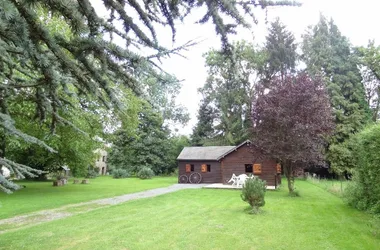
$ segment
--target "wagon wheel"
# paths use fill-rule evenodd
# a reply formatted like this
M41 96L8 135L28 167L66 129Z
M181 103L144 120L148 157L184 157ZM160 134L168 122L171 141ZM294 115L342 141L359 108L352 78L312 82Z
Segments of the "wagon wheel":
M189 176L189 179L190 183L195 184L196 184L200 183L202 178L201 176L202 175L197 172L195 172L193 173Z
M188 177L185 175L181 175L179 178L179 183L187 183L188 181Z

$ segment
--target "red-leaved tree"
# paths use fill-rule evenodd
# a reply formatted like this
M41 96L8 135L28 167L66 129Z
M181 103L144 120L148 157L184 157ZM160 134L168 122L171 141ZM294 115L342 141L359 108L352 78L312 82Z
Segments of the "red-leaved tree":
M281 164L288 181L289 194L293 194L294 190L294 174L296 166L300 163L314 163L319 164L324 161L324 156L323 152L326 144L326 138L333 130L334 126L332 112L327 92L321 79L313 79L305 74L301 74L294 76L288 76L283 79L276 79L271 82L270 89L258 91L259 95L253 100L253 110L252 114L253 122L253 145L264 154L272 157L278 160Z

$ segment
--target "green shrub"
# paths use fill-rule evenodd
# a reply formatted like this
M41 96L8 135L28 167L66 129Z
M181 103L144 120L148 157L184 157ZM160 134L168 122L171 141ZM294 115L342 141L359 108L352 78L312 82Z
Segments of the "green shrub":
M380 214L380 166L379 168L380 160L380 123L369 127L358 133L355 137L357 144L355 155L357 164L353 173L353 177L352 181L345 190L344 197L348 204L360 210L367 210L373 213Z
M98 173L99 169L98 171L98 168L90 168L87 173L86 178L94 179L94 178L98 177L99 174Z
M148 167L142 167L137 173L137 177L139 177L141 179L151 179L154 175L154 174L153 170Z
M119 179L120 178L126 178L130 176L129 172L127 170L123 169L114 169L112 172L113 178Z
M247 179L242 189L242 193L241 196L242 200L246 202L250 205L252 209L251 212L256 214L259 210L259 208L265 205L265 200L264 200L266 189L266 182L261 180L257 177L252 178L254 179Z

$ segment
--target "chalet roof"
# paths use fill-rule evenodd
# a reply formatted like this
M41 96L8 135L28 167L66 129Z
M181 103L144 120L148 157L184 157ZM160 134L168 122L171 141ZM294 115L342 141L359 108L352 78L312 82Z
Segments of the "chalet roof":
M194 147L185 147L177 158L177 160L219 160L232 152L236 150L243 145L247 144L245 143L251 143L248 140L236 146L216 146Z

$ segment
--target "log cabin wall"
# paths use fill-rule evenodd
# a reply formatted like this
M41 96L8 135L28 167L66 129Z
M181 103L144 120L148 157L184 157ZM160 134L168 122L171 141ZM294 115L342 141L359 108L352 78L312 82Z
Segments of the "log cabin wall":
M196 160L180 160L178 161L179 171L179 176L184 175L188 176L189 177L191 173L196 172L200 173L202 177L201 183L221 183L222 181L220 162L216 161L204 160L205 161L200 160L194 161ZM202 172L201 169L202 164L210 165L210 172ZM186 172L186 164L193 164L194 166L194 171L188 172Z
M268 186L274 186L279 184L277 174L277 164L275 160L269 159L261 159L255 155L251 152L251 148L247 145L243 145L235 151L229 154L223 158L221 163L223 176L222 177L223 184L227 184L227 181L231 178L232 174L238 175L243 174L250 174L245 171L245 164L261 164L261 174L254 174L253 171L251 173L257 176L261 179L266 181Z

